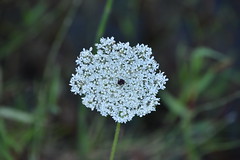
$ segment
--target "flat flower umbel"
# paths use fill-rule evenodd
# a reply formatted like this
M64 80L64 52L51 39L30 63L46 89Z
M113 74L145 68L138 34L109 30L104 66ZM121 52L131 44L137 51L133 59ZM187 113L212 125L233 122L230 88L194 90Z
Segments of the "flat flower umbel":
M152 56L152 49L143 44L132 47L127 43L115 42L114 37L111 38L101 38L100 43L96 44L97 50L97 54L92 54L92 47L89 50L83 49L76 61L77 65L76 74L73 74L70 81L71 91L76 94L83 95L82 102L86 107L97 110L104 116L110 115L116 122L125 123L130 120L136 115L141 117L155 110L155 106L159 104L160 98L155 97L159 90L164 90L167 79L163 72L159 72L159 66Z

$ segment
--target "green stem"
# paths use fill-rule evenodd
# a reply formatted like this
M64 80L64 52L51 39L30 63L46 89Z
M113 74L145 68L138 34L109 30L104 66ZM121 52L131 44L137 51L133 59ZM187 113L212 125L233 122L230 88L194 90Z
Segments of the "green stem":
M120 123L117 123L117 124L116 128L113 142L111 151L110 158L109 160L114 160L115 153L118 141L119 134L120 130Z
M107 0L104 10L103 14L101 18L99 26L96 34L95 41L95 42L99 41L100 37L102 37L104 32L106 28L106 24L109 17L109 13L110 14L113 2L113 0Z
M191 118L189 117L183 117L185 118L181 120L181 124L183 135L184 140L185 142L185 146L187 150L188 154L188 158L186 159L193 160L199 160L200 158L196 150L196 145L192 142L194 141L191 136Z
M77 144L77 148L79 159L87 159L87 153L88 153L90 148L90 144L89 142L90 140L90 136L89 136L86 124L86 107L85 107L82 105L78 107L78 135L77 140L78 140Z

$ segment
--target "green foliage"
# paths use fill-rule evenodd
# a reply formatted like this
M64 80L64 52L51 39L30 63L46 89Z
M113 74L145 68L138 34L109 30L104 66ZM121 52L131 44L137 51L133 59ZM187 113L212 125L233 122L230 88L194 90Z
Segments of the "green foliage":
M0 109L0 160L6 160L23 159L36 160L40 157L49 154L50 159L61 157L65 153L70 153L76 159L105 159L109 156L115 124L107 119L91 112L82 105L79 98L68 96L69 90L68 82L71 74L62 66L71 66L66 59L72 54L72 50L65 51L72 43L63 42L68 38L68 31L82 1L67 1L63 0L56 3L44 1L34 3L24 2L22 6L18 6L20 20L12 26L5 22L1 23L1 27L4 31L5 40L1 41L0 54L1 65L0 72L0 98L1 102ZM222 38L220 20L230 12L230 20L236 20L236 16L228 5L213 23L204 29L201 25L207 25L202 22L200 16L195 13L182 18L188 22L197 44L193 46L179 41L175 52L169 60L165 56L161 57L166 63L168 79L167 90L160 93L162 105L166 107L166 112L159 106L156 113L165 113L160 116L151 114L146 117L150 119L150 123L144 118L137 118L128 124L122 126L118 148L116 155L117 159L146 159L157 160L161 159L172 160L180 159L199 160L214 153L233 149L240 146L239 137L231 139L226 135L235 119L231 121L227 119L228 114L227 109L232 108L230 104L240 98L239 84L240 70L233 67L236 57L225 53L221 53L207 45L202 46L206 37L216 36L211 41ZM151 45L162 51L167 47L166 41L171 38L172 29L177 27L181 20L181 16L171 11L160 10L171 18L158 24L159 30L152 26L146 16L151 13L145 13L138 8L142 5L137 1L132 1L125 4L129 9L117 19L120 34L127 39L132 39L145 29L154 30L151 34L157 34L162 28L164 33L160 36L156 35L152 40L149 34L141 36L151 41ZM35 57L34 48L37 43L37 50L47 50L47 54L40 55L47 56L43 65L39 67L44 70L37 74L40 78L23 80L21 76L16 79L11 78L12 73L19 75L21 65L13 59L10 64L9 59L23 57ZM119 1L108 1L97 31L96 40L103 35L107 25L107 20L114 20L109 17L110 11L117 12ZM198 6L199 0L185 0L182 5L190 10ZM146 7L154 8L158 1L153 1L146 4ZM239 134L239 126L232 129L231 134ZM31 98L25 95L27 89L29 93ZM153 19L158 19L158 15L154 14ZM146 24L137 22L143 19ZM209 29L209 36L204 32ZM167 28L171 30L164 30L163 24ZM151 124L156 128L150 130ZM30 49L31 55L25 51ZM46 42L41 44L37 40ZM89 21L84 19L84 24ZM170 65L176 65L175 69ZM69 53L64 56L63 52ZM74 111L68 113L69 109Z
M235 96L231 94L229 97L221 98L224 104L215 101L205 107L199 106L198 103L200 101L207 101L215 99L220 98L219 95L223 96L223 92L218 92L216 94L209 96L209 91L214 90L220 90L224 91L228 87L228 83L230 79L225 76L229 71L229 68L219 72L218 68L222 65L227 62L229 62L229 58L220 53L208 48L204 47L200 47L193 50L190 55L188 59L183 60L183 55L186 55L186 47L180 47L179 57L181 57L180 62L177 60L179 66L178 67L179 71L176 72L175 78L178 77L179 81L172 81L173 85L179 87L174 89L175 90L174 94L178 96L174 96L169 93L165 93L161 95L162 99L167 105L170 111L169 115L180 117L179 129L182 133L185 146L187 150L188 159L199 159L207 153L209 153L205 147L203 146L211 146L217 143L219 144L218 149L221 150L222 143L220 139L214 141L216 135L230 125L223 120L214 122L216 117L213 113L211 117L207 117L200 119L197 118L201 115L203 111L215 110L223 107L223 105L240 96L237 92ZM229 146L233 146L239 143L231 144L234 142L228 142ZM222 79L219 83L218 79ZM204 151L200 148L205 148ZM224 85L219 85L219 84L226 84ZM217 85L215 85L217 80Z

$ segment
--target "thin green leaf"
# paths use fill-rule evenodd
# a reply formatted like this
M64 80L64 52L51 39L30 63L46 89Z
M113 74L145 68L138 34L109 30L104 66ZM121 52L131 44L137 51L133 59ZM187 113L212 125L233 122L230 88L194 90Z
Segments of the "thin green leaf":
M187 109L185 105L181 103L178 99L174 98L171 94L166 91L165 91L163 95L161 95L162 98L172 112L181 117L187 117L191 115L191 112Z
M25 112L15 109L9 107L1 106L0 109L0 117L15 121L21 122L24 123L32 123L33 121L33 116L29 113Z

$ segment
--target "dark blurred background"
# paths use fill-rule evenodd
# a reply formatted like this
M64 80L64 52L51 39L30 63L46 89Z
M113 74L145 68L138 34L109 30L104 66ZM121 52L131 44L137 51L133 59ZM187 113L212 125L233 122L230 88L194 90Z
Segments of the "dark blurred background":
M138 43L144 43L151 47L156 60L160 63L161 70L165 72L169 79L166 90L159 93L161 100L161 105L157 107L157 111L140 118L136 117L130 122L121 126L120 138L115 159L127 160L238 160L240 156L240 106L240 0L114 0L103 36L114 36L116 41L129 42L132 46ZM69 83L71 76L75 71L75 60L82 48L88 48L94 45L99 26L106 2L105 0L61 0L57 1L35 0L24 0L20 1L8 0L0 0L0 7L0 149L0 160L103 160L108 159L116 123L109 117L105 118L98 113L85 108L81 103L81 97L71 94Z

